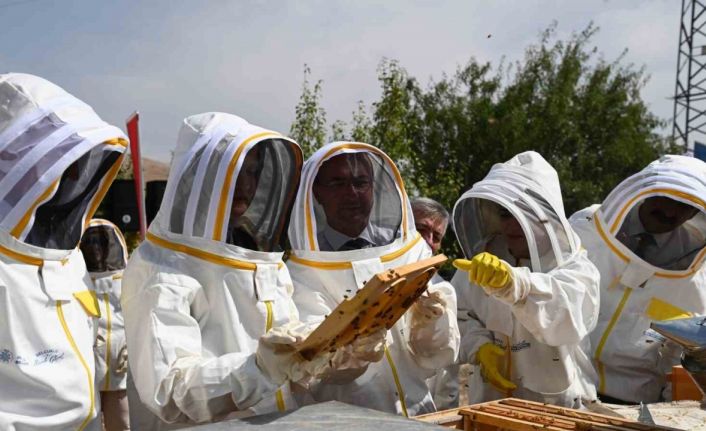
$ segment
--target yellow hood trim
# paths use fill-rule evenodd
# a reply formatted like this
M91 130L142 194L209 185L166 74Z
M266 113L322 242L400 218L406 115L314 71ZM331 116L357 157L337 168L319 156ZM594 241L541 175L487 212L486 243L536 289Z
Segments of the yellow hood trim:
M343 270L352 268L352 262L348 261L335 261L331 262L323 261L318 261L301 258L292 253L288 259L298 264L299 264L325 270ZM391 261L396 259L403 255L416 245L421 239L421 235L417 233L414 240L413 240L398 250L380 257L380 259L383 263Z
M257 264L253 263L225 257L212 253L181 244L166 240L157 236L148 231L146 239L161 247L186 254L212 263L237 269L253 271L257 270ZM279 263L278 267L282 267L283 263Z
M0 245L0 253L4 254L15 260L19 261L23 263L37 266L41 266L44 264L42 259L29 256L22 254L10 249Z
M635 201L646 195L653 194L664 194L673 196L690 201L701 208L702 210L706 211L706 203L702 200L692 195L671 189L661 188L654 189L648 189L638 194L632 198L623 206L610 229L611 233L615 234L628 209L632 208Z
M696 257L689 270L672 273L655 272L654 276L671 279L687 278L691 276L696 272L701 269L701 263L706 253L706 248L704 248ZM593 215L594 223L599 234L603 240L613 252L622 260L628 264L631 260L630 258L616 247L603 229L602 223L599 219L598 213Z

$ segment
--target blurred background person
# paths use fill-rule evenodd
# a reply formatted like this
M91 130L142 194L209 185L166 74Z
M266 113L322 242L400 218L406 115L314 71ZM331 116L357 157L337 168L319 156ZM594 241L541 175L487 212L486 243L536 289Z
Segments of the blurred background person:
M127 379L127 351L122 310L120 303L122 276L128 260L128 250L122 233L114 224L107 220L99 219L92 219L81 239L80 248L86 262L86 266L95 289L101 314L98 320L98 329L94 350L96 366L96 386L100 392L104 430L109 431L122 431L130 429L129 422L128 402L126 389Z
M411 205L417 231L429 246L434 254L438 253L447 230L449 217L448 211L438 202L432 199L424 197L419 197L411 200Z

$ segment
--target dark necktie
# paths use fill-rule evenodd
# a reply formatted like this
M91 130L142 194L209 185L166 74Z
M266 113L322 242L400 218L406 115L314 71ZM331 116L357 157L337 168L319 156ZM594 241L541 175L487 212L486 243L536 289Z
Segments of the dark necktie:
M348 241L341 246L337 251L345 251L361 249L373 247L375 245L365 239L359 237Z

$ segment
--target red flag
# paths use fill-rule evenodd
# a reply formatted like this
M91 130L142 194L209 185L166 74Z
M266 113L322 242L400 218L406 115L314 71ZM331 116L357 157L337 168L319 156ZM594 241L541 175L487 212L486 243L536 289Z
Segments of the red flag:
M141 241L145 239L147 226L146 225L146 218L145 205L143 193L143 182L140 147L139 138L139 112L136 111L126 120L127 132L130 142L131 159L132 159L136 195L139 218L140 232Z

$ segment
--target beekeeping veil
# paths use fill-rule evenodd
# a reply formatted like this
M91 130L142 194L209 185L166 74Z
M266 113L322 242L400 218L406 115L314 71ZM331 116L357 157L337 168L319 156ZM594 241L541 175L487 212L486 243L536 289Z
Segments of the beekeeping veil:
M127 145L127 140L121 130L102 121L90 107L55 85L35 76L23 74L0 75L0 227L22 242L43 248L68 250L77 246L84 229L118 171Z
M298 192L292 216L289 233L292 249L315 251L339 251L342 244L330 244L330 236L326 236L326 232L335 231L334 236L342 235L342 242L349 238L364 237L370 242L360 248L375 247L387 245L402 237L406 238L414 229L408 201L399 172L388 156L375 147L363 143L333 142L319 149L304 165L302 176L302 184ZM346 231L347 225L357 224L358 228ZM353 232L361 227L364 232Z
M81 239L80 247L84 257L88 271L93 273L102 272L124 270L127 264L128 252L124 237L117 226L107 220L99 219L92 219L89 224Z
M163 203L157 218L160 229L188 237L201 237L230 243L247 249L267 252L281 250L280 241L298 182L301 163L301 151L295 142L277 133L257 127L236 116L222 113L205 113L186 118L181 130Z
M469 259L480 252L487 251L501 256L507 249L501 228L501 217L507 216L505 210L518 221L526 238L530 254L531 268L533 272L547 272L564 262L577 251L575 234L571 230L565 217L558 176L555 170L537 153L532 151L519 154L507 162L494 165L486 177L477 183L458 200L454 208L453 217L456 235L465 255Z

